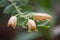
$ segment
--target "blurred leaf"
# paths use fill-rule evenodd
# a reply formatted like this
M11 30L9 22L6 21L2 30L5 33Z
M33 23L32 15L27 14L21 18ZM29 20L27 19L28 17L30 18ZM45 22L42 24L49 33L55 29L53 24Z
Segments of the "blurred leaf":
M40 26L42 27L37 27L38 30L42 32L41 33L43 34L43 37L49 39L50 37L50 33L49 33L51 26Z
M9 1L13 1L14 4L15 2L17 6L20 7L27 4L28 2L28 0L11 0Z
M28 0L13 0L16 4L19 8L20 7L26 5L28 2Z
M10 3L9 4L8 0L1 0L0 3L0 7L5 7L9 5Z
M27 0L11 0L9 1L18 2L22 2L27 3L29 1Z
M19 18L18 16L18 20L17 25L21 26L23 26L21 27L26 26L27 20L28 19L24 19L26 18L20 16Z
M44 7L49 8L51 7L51 0L37 0L40 5Z
M38 32L34 32L28 33L29 32L25 32L21 34L20 34L15 37L15 40L30 40L35 39L39 37L42 37L42 34Z
M22 12L30 11L34 10L33 9L31 5L25 5L20 8L22 8Z
M15 9L12 13L12 16L14 16L18 14L18 13Z
M35 7L42 6L47 8L51 8L51 0L29 0L29 3L32 5L37 6Z
M43 21L45 22L41 22L37 21L37 23L36 21L37 27L46 26L48 26L46 25L51 26L49 25L47 25L51 22L47 20Z
M4 10L5 15L6 14L11 13L15 10L14 6L11 4L12 5L8 5Z

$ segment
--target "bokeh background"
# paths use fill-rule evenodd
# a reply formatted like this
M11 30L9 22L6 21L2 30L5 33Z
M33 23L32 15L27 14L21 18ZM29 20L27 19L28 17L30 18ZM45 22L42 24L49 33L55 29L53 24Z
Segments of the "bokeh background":
M5 14L3 13L4 7L0 7L0 40L13 40L13 37L15 40L60 40L60 32L59 32L60 30L57 30L57 29L60 29L60 0L29 0L29 4L33 6L33 11L36 11L36 12L48 12L48 13L51 13L54 18L53 19L55 20L53 20L54 22L53 26L52 25L50 30L50 35L52 36L48 39L44 37L41 37L41 36L39 32L36 33L28 33L26 32L27 29L24 29L25 28L19 27L20 26L16 27L16 29L10 28L7 27L7 22L8 22L8 20L10 18L11 15L10 14ZM26 7L25 9L27 8L27 10L29 9ZM16 34L18 35L15 37ZM31 36L33 39L31 39ZM27 39L27 38L30 38L30 39ZM56 31L54 31L56 29ZM26 34L24 35L24 34ZM37 35L37 34L39 34ZM19 35L21 35L19 36ZM40 11L41 10L41 11ZM57 31L58 31L58 32ZM30 36L29 35L30 35ZM20 37L20 38L19 38Z

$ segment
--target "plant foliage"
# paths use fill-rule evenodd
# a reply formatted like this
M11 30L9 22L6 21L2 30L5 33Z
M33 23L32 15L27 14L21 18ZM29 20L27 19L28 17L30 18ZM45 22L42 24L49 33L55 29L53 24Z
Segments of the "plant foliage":
M55 15L51 14L54 12L50 11L53 9L51 9L50 0L49 1L47 0L1 0L0 3L0 7L4 7L3 13L4 12L6 14L11 14L11 16L13 16L17 15L18 21L17 22L17 26L27 27L26 26L26 22L27 24L28 19L32 19L33 12L47 13L51 15L52 16L52 18L53 18L54 18L54 19L51 20L54 21L52 20L56 20L55 19L55 17L53 17L53 16ZM47 20L43 21L45 22L37 21L36 22L37 26L36 27L39 32L40 30L41 29L46 30L44 29L49 29L53 23L52 23ZM31 14L32 14L32 15L31 16Z

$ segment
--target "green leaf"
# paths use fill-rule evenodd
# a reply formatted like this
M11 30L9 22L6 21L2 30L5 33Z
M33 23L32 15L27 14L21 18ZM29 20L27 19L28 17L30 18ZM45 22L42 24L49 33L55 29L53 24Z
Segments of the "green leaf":
M20 8L22 8L22 12L31 11L33 10L33 7L30 5L25 5Z
M12 13L12 16L14 16L18 14L18 13L15 9Z
M43 22L39 21L36 21L37 27L46 26L50 26L49 23L50 25L50 21L47 20Z
M0 7L5 7L9 5L10 3L9 4L8 0L1 0L0 3Z
M16 5L20 7L28 3L28 0L9 0L14 2L12 3L16 3Z
M27 3L28 3L28 0L12 0L15 2Z
M4 13L7 14L8 13L12 13L15 9L15 7L11 4L12 5L8 5L4 10Z
M41 31L43 35L43 37L49 39L50 37L50 33L49 33L51 26L40 26L42 27L37 27L38 31Z
M13 0L13 3L16 3L16 6L20 7L26 5L28 2L28 0Z
M26 26L27 20L28 19L26 19L22 16L18 16L17 26L18 25L19 26L23 26L21 27Z
M29 0L11 0L9 1L18 2L27 2Z

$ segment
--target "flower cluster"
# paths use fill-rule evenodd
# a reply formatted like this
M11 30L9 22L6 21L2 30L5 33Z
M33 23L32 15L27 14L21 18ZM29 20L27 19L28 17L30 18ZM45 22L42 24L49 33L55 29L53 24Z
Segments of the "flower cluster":
M36 20L43 21L47 20L51 21L52 17L52 16L49 15L44 13L34 13L33 15L33 19L28 19L27 23L26 23L28 27L28 30L33 31L35 32L36 30L36 21L35 23ZM13 27L15 29L17 22L17 17L16 16L12 16L9 20L8 23L8 27Z

